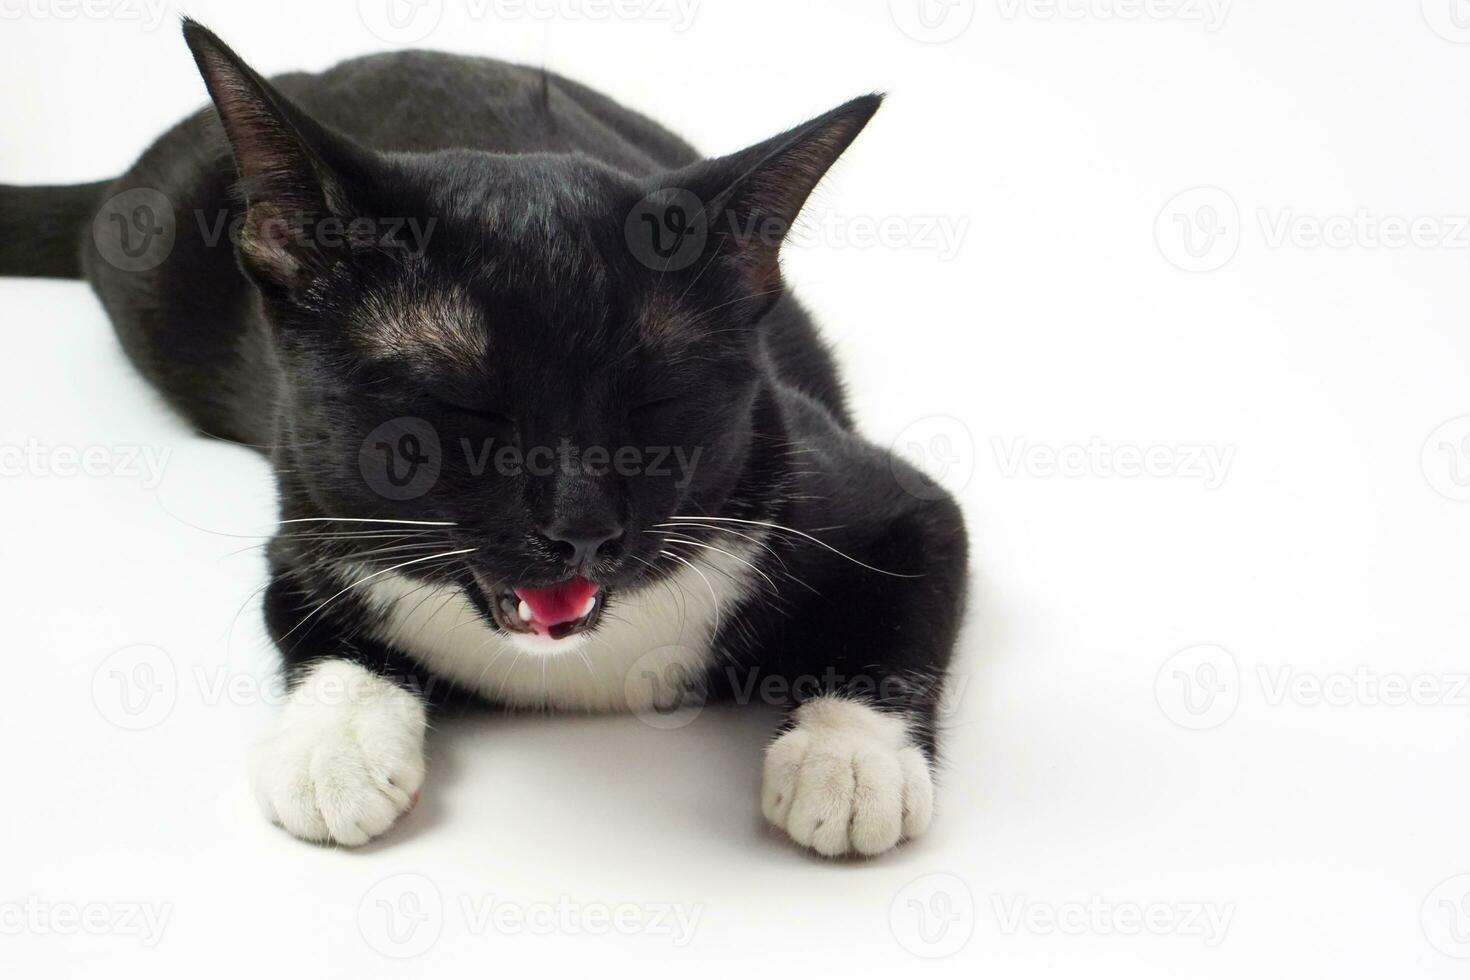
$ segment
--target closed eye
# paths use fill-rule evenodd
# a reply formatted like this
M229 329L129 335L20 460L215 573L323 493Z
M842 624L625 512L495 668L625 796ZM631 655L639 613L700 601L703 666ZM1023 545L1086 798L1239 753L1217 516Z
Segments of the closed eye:
M634 414L645 414L667 409L672 407L679 401L675 395L666 397L648 400L637 405L630 411Z
M513 419L502 413L480 407L475 407L440 399L436 399L439 408L447 412L470 416L485 420L503 424L514 425Z

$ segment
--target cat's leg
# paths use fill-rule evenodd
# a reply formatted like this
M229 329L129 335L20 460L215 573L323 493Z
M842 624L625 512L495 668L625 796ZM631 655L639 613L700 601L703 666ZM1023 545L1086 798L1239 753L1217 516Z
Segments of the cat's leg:
M933 762L898 712L882 710L866 699L825 694L806 701L792 712L789 727L768 747L764 765L761 803L764 817L798 843L829 856L882 853L928 829L933 811Z
M424 742L428 723L425 680L400 658L381 646L338 629L333 621L319 616L302 622L313 605L284 577L279 575L266 593L266 620L285 659L289 685L286 701L269 734L253 749L249 773L255 796L267 816L300 839L358 846L385 832L416 800L425 776Z
M819 566L800 570L818 576L820 596L810 596L776 635L774 653L760 669L784 677L796 705L765 756L761 805L765 817L799 843L828 856L881 853L927 830L933 814L937 716L952 648L964 606L966 549L963 525L957 507L945 500L899 500L875 514L865 533L859 523L849 523L841 539L851 560L824 553Z

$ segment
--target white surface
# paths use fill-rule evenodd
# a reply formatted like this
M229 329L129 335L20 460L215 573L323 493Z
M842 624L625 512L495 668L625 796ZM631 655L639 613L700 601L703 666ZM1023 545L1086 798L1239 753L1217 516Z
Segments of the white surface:
M730 150L873 87L893 96L820 196L841 220L968 221L960 252L949 260L914 243L859 248L825 232L789 258L792 279L841 347L866 431L885 441L933 414L964 420L949 438L975 541L975 597L959 663L937 819L929 837L881 860L837 865L807 856L761 828L757 795L768 714L710 710L673 732L622 719L466 719L432 734L424 802L384 841L356 853L305 846L264 822L247 796L245 750L273 709L249 691L271 666L252 593L264 580L251 540L200 532L259 533L273 517L266 466L245 451L191 437L128 370L91 295L78 283L3 281L0 445L168 452L164 479L42 476L36 464L0 481L6 680L1 686L0 971L151 975L385 976L402 969L378 952L419 952L422 975L662 971L893 974L920 966L972 977L1464 976L1445 903L1470 893L1470 862L1467 693L1453 686L1470 671L1470 504L1455 501L1449 450L1470 467L1456 430L1422 448L1441 422L1470 414L1469 232L1436 246L1273 244L1280 215L1454 218L1469 211L1470 47L1451 44L1450 2L1235 3L1217 30L1179 19L1105 19L1106 4L1067 0L1080 19L1048 18L1018 0L981 0L966 31L946 44L920 44L898 31L886 3L704 2L686 31L659 21L469 17L448 0L441 26L423 44L545 63L624 98L714 151ZM171 22L62 17L61 0L3 5L0 181L80 181L114 174L203 95ZM199 3L189 6L266 71L315 67L382 46L348 4ZM1006 473L1013 440L1053 451L1097 439L1108 447L1205 447L1233 455L1220 487L1195 478ZM671 902L700 917L687 946L666 935L509 934L477 918L487 899L525 907L564 896L586 908ZM1221 187L1239 251L1215 272L1185 273L1173 214L1164 205L1195 186ZM1048 933L1041 922L1080 901L1187 916L1192 902L1231 919L1220 943L1189 933L1125 935L1100 923ZM1391 705L1351 690L1340 706L1275 694L1278 676L1349 677L1360 669L1442 685L1433 705ZM171 916L155 945L124 929L71 937L13 915L31 897L53 909L134 904ZM1201 716L1185 714L1174 669L1195 670L1202 656L1239 667L1239 680ZM142 716L119 716L112 672L155 661L164 692ZM421 929L390 946L380 905L407 891L423 890ZM912 905L928 887L955 895L949 932L919 939ZM928 422L904 440L936 445ZM1181 215L1220 197L1185 197Z

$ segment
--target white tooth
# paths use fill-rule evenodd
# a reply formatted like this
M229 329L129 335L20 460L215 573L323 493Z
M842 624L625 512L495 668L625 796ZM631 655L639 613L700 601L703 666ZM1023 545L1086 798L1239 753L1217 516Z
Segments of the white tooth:
M596 597L595 596L589 596L578 618L585 617L591 613L596 604Z
M532 611L527 601L521 600L518 606L518 615L523 622L530 623L533 617Z

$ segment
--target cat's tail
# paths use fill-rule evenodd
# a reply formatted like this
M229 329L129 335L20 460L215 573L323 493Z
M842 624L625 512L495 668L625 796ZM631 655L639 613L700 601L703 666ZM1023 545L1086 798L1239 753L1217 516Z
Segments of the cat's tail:
M83 278L81 258L83 235L88 233L104 192L112 180L83 184L39 186L0 185L0 276L18 276L64 278Z

